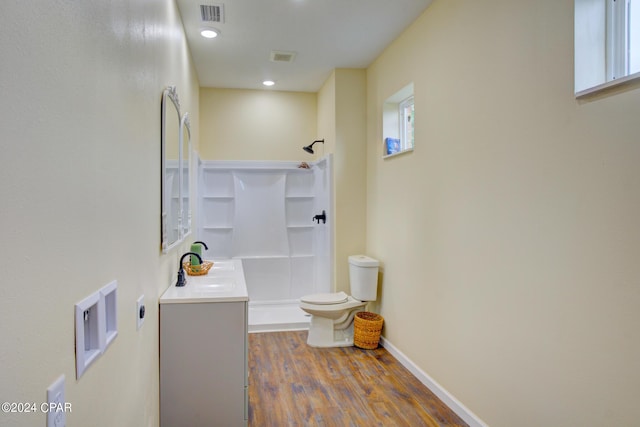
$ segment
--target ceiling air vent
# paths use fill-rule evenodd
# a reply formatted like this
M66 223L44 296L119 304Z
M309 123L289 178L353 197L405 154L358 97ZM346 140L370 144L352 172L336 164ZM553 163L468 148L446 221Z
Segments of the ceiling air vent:
M222 4L218 5L200 5L201 16L202 22L224 23L224 9Z
M295 52L277 51L272 51L271 53L270 60L273 62L293 62L294 59L296 54Z

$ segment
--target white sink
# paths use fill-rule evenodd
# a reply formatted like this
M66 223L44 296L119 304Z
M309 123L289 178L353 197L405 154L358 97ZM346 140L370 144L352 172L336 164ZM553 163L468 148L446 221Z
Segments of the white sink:
M207 275L203 276L194 276L187 279L187 286L193 287L199 291L207 291L224 292L233 289L236 285L236 279L233 277L226 277L215 275Z
M214 263L207 275L199 276L185 276L186 282L185 286L180 287L174 286L169 286L160 299L160 304L187 303L209 303L239 301L248 301L248 297L243 269L241 260L237 259L224 259L222 260L213 260Z
M215 272L224 271L231 271L235 269L235 265L233 260L220 260L218 261L214 261L213 265L210 270L210 274Z

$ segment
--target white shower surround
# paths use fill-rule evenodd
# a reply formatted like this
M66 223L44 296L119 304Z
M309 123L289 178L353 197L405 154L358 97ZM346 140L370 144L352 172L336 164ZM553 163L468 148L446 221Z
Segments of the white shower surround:
M255 330L293 329L306 326L308 320L297 307L300 297L307 294L330 291L332 272L332 240L331 155L310 163L310 169L298 168L299 162L249 161L202 161L199 168L198 203L199 216L198 239L205 241L209 248L204 254L206 258L242 258L250 301L250 327ZM324 211L329 213L326 224L313 222L312 217Z

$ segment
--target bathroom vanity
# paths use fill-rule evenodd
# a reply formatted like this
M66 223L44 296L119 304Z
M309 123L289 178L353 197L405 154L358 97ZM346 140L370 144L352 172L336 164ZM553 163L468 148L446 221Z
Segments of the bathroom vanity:
M160 427L191 426L246 426L248 422L248 329L247 325L248 297L241 259L215 261L207 276L187 276L186 287L171 287L160 297Z

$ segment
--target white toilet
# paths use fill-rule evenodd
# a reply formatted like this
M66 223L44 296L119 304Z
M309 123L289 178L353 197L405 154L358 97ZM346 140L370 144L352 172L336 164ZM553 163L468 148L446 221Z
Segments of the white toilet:
M318 294L301 297L300 308L311 315L310 325L307 342L312 347L337 347L353 345L353 320L356 313L364 310L367 302L377 300L377 290L379 261L364 255L349 256L349 267L350 285L352 297L343 292Z

